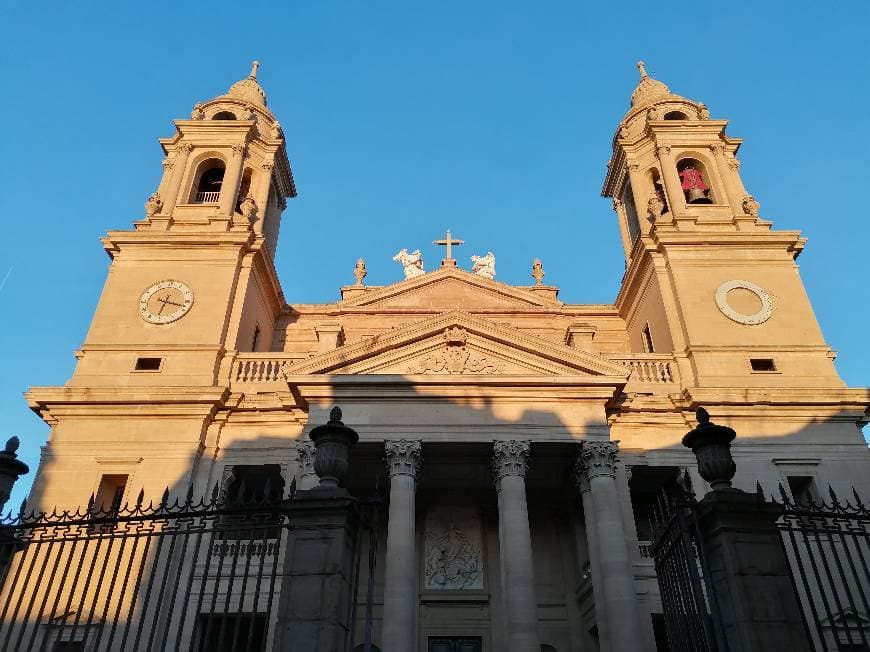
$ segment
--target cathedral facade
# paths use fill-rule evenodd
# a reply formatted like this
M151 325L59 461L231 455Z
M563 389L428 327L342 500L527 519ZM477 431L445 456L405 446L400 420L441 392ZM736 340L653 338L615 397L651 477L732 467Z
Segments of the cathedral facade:
M565 304L537 260L525 287L498 282L491 253L462 270L450 249L460 243L448 231L441 266L424 272L417 252L398 252L404 278L388 286L368 286L362 260L335 303L299 304L285 298L274 264L282 215L296 191L282 129L267 105L255 64L249 76L175 123L175 134L162 140L164 175L132 229L109 232L102 240L112 264L73 376L61 387L34 387L26 394L30 407L51 426L30 501L47 509L138 495L203 493L244 476L247 482L308 488L316 483L308 434L337 405L361 439L352 451L348 487L355 496L385 496L374 568L374 648L394 652L655 650L662 640L659 591L650 551L650 511L658 493L686 483L705 493L692 453L679 444L700 405L735 431L736 486L773 492L781 484L798 499L827 489L870 491L870 458L861 431L870 403L867 390L848 388L838 375L795 264L806 242L799 232L776 230L742 183L737 153L741 144L703 104L677 95L643 69L628 112L617 125L602 194L612 199L627 264L620 290L613 304Z

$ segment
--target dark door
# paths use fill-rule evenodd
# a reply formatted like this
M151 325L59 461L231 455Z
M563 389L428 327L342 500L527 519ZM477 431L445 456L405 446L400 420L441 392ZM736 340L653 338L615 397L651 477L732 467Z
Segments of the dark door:
M428 652L482 652L482 639L479 637L429 637L428 642Z

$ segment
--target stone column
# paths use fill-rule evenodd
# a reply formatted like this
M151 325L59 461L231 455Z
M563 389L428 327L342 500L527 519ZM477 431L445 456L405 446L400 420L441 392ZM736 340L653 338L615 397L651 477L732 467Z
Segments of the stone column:
M416 477L420 465L421 441L400 439L385 441L386 460L390 479L390 493L386 555L382 640L382 650L409 651L417 650L415 625L417 605L417 577L415 521Z
M245 146L240 144L232 145L232 156L226 168L221 189L219 212L230 217L234 214L236 201L242 174Z
M164 197L162 197L163 202L163 206L160 213L165 214L171 214L178 202L178 197L181 183L186 171L189 155L193 148L192 143L180 143L176 149L176 154L174 158L165 160L164 165L168 171L169 177Z
M686 205L685 198L681 189L681 183L680 178L677 172L675 158L671 152L671 145L658 145L657 150L661 167L662 181L669 206L670 216L675 216L677 212L684 214L686 210Z
M589 483L582 472L576 472L574 476L575 484L580 488L585 521L585 531L589 561L589 570L591 577L593 596L595 607L595 613L600 649L606 651L611 649L608 624L604 607L605 601L603 589L600 555L598 549L598 542L596 533L591 525L589 515L594 512L594 508Z
M610 639L610 652L631 652L644 649L644 641L634 583L634 574L616 486L615 471L618 441L590 441L583 444L577 466L582 482L587 483L590 495L588 500L584 499L584 510L588 536L595 536L600 569L599 577L593 577L593 583L601 583L603 602L601 610L596 600L596 617L603 616L607 624L606 629Z
M505 638L508 652L541 652L537 626L537 602L525 483L530 447L529 441L494 441L492 466L498 495L500 563L504 611L507 629Z

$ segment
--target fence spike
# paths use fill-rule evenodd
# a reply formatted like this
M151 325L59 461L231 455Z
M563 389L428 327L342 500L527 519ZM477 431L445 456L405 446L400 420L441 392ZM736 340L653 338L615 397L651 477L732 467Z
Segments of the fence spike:
M92 493L91 494L88 501L87 508L87 512L89 513L93 513L94 509L95 501L95 495L96 494Z
M27 497L25 497L22 501L19 512L19 519L23 519L27 505Z
M856 503L856 507L860 508L863 504L862 500L861 499L854 486L853 484L851 488L853 496L855 499Z
M185 506L190 507L193 501L194 489L193 483L191 482L188 488L185 499Z
M161 498L160 505L160 506L165 507L167 507L167 505L169 497L169 487L167 486L164 491Z
M217 503L219 494L219 481L216 480L211 493L211 504L214 505Z
M136 509L139 510L141 509L144 501L144 487L143 487L137 496L136 503Z
M759 499L759 500L764 501L764 493L761 485L759 481L757 479L756 482L756 493Z
M788 506L789 502L789 498L781 482L778 485L779 492L784 505Z
M295 476L294 476L289 487L288 498L291 499L294 497L297 489L297 481Z
M828 491L834 507L839 506L839 503L838 498L835 492L832 487L828 484Z

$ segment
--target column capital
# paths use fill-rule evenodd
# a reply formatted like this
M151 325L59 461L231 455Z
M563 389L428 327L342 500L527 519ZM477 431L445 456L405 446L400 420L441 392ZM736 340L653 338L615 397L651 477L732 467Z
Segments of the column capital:
M385 442L386 463L390 477L401 475L409 475L415 478L420 467L421 459L421 440L393 439L384 441Z
M530 452L530 442L514 440L495 440L493 444L493 450L492 471L497 482L506 476L512 475L525 477L527 471Z
M574 478L581 491L589 491L589 483L592 478L603 476L615 478L615 468L618 449L618 440L611 441L588 441L583 443L580 453L575 463Z
M312 441L304 440L299 440L296 445L299 467L299 475L310 474L315 474L314 466L315 446Z

